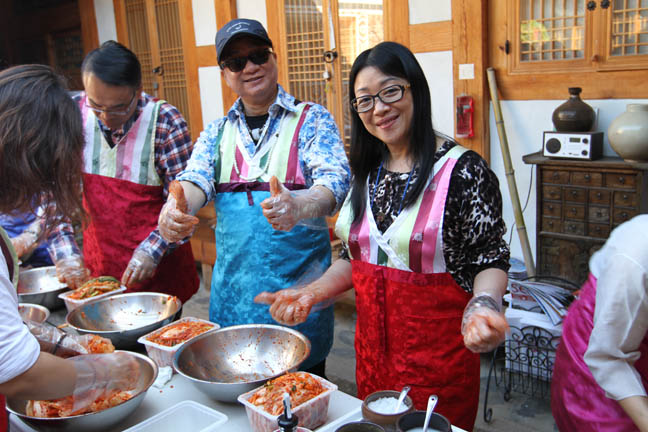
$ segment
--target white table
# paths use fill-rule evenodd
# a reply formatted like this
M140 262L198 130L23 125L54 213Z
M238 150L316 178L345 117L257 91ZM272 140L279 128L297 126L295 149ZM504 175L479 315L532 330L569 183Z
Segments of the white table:
M129 418L120 423L118 427L110 430L109 432L120 432L143 421L164 410L184 400L192 400L218 411L228 417L228 421L223 425L222 430L229 432L250 432L250 426L244 406L237 402L233 403L226 403L213 400L200 391L187 379L175 373L173 377L162 389L151 387L141 404ZM338 390L333 393L330 400L327 421L315 432L334 432L336 428L350 421L356 421L362 418L360 410L361 400ZM10 432L38 432L24 423L19 418L11 413L10 418ZM461 429L453 426L453 432L466 432Z

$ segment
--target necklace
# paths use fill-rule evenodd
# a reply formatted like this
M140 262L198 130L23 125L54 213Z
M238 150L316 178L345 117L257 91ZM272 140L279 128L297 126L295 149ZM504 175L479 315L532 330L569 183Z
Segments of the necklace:
M401 213L405 197L407 193L410 183L412 175L415 169L415 164L410 171L408 177L406 185L402 196L400 202L399 208L395 216L396 218ZM375 182L371 197L371 207L373 210L376 190L380 180L380 176L382 169L383 165L383 161L381 161ZM382 223L384 220L386 215L380 210L377 214L376 218L379 223Z

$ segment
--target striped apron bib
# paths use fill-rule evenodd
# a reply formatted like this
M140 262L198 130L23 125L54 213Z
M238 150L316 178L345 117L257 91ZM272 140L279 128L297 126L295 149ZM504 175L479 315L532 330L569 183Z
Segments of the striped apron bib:
M280 121L278 133L260 138L260 146L254 155L249 155L238 132L239 126L245 131L246 126L225 122L219 145L220 163L215 166L216 189L215 206L218 221L215 232L217 255L213 273L210 300L210 320L225 326L250 323L276 324L269 312L269 306L254 303L254 297L264 291L274 292L290 287L303 280L311 269L326 269L330 265L331 257L330 241L324 217L313 221L322 225L322 230L298 225L289 232L274 230L263 215L260 203L269 196L269 178L274 175L289 189L294 190L307 188L299 159L298 136L310 105L302 102L296 112L285 112ZM306 322L295 327L309 338L311 345L311 355L300 367L307 369L324 360L330 350L333 339L333 307L311 313Z
M374 219L367 188L367 206L362 217L354 222L349 195L342 208L336 226L336 234L348 245L352 267L352 280L356 295L357 316L355 341L356 355L356 381L358 388L358 397L362 399L372 392L384 389L400 390L405 385L412 386L409 394L418 410L426 410L428 395L437 394L439 399L436 411L444 415L455 425L467 430L472 430L478 406L479 388L479 356L466 349L460 332L463 310L470 297L454 280L447 271L443 251L443 217L452 172L459 157L467 150L456 145L436 163L428 184L416 202L404 210L384 233L380 232Z
M155 138L157 118L162 101L147 103L131 128L122 141L113 147L109 145L101 131L95 113L86 106L84 96L79 104L82 114L85 138L83 176L84 206L90 218L83 234L83 250L85 263L93 276L110 275L120 279L137 246L157 227L158 216L163 204L163 186L155 167ZM156 291L178 296L183 303L197 291L199 282L190 243L185 243L163 257L151 279L135 286L126 291Z

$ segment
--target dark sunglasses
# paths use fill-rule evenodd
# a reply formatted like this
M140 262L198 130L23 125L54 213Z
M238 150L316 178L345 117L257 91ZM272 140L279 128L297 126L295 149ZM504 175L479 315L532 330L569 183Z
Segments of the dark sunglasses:
M260 65L265 64L268 60L272 52L273 52L271 48L265 48L260 50L254 51L250 53L246 56L236 57L225 60L220 63L220 68L224 70L226 68L233 72L239 72L243 70L247 64L248 60L256 65Z

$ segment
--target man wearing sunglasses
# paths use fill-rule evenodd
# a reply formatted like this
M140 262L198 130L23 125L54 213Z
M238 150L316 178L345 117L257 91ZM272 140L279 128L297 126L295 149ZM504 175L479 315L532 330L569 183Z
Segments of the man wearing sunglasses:
M278 84L277 59L266 31L258 21L237 18L224 26L216 34L216 49L222 77L239 98L223 118L211 123L199 138L186 170L178 177L189 208L187 212L181 212L169 201L161 213L159 223L162 235L169 241L176 241L191 233L195 219L192 215L212 199L217 213L216 242L218 252L213 273L210 303L210 319L222 326L249 323L275 324L267 305L255 304L254 299L261 291L275 291L312 280L330 265L331 255L329 234L324 217L335 213L343 202L349 186L350 170L334 119L321 105L297 101ZM296 328L311 340L311 355L301 366L315 374L324 375L326 357L333 342L333 311L330 305L310 316L308 320Z
M116 41L108 41L88 54L82 64L82 78L85 90L74 97L80 107L85 133L83 180L84 207L88 216L83 235L83 255L74 241L74 231L68 223L60 225L51 237L50 252L56 265L57 275L73 289L90 277L109 275L117 278L132 291L156 291L178 296L184 303L197 291L199 282L190 243L176 247L163 240L157 228L157 218L168 194L169 183L186 167L193 145L185 120L175 107L143 92L141 66L135 54Z

